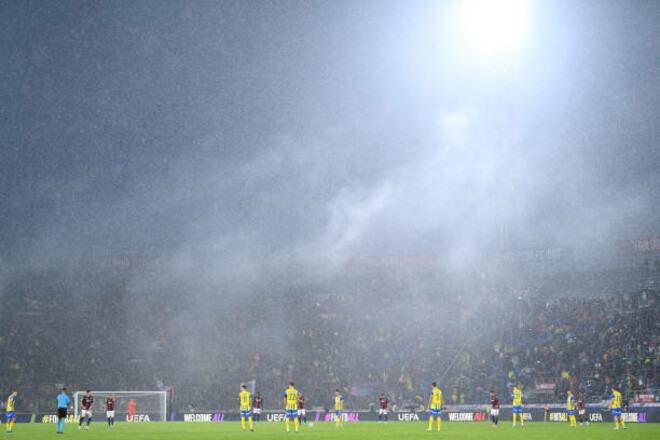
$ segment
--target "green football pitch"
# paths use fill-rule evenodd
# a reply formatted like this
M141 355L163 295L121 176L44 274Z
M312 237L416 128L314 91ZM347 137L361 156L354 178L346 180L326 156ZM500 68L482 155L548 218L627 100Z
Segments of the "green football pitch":
M109 430L106 425L100 422L93 422L89 431L79 431L76 425L67 424L64 435L55 435L55 424L16 424L10 438L39 439L64 438L101 440L106 439L170 440L187 439L269 439L290 437L305 439L429 439L433 438L482 440L513 439L536 440L555 439L568 440L645 439L660 440L660 424L629 424L628 429L616 431L611 423L601 423L572 428L567 424L556 424L535 422L527 423L524 429L518 428L512 429L509 423L500 423L499 428L493 428L487 423L444 423L441 431L426 432L426 422L394 422L386 425L373 422L346 423L344 428L340 429L335 428L333 423L321 422L311 427L302 427L300 434L286 434L284 423L263 423L257 427L255 432L241 432L240 422L208 423L195 423L173 422L163 423L117 424L113 430Z

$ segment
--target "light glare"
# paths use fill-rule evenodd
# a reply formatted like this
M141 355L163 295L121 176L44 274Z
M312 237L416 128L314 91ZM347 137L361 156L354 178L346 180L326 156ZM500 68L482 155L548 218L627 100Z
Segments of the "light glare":
M479 51L490 54L507 49L515 49L522 43L527 33L527 29L529 5L529 0L466 0L463 9L463 25L467 36Z

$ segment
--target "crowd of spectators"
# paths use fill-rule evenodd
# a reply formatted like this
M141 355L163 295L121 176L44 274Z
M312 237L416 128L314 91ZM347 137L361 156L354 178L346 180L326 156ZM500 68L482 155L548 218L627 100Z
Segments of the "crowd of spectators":
M172 388L172 410L234 409L239 384L254 381L268 408L279 408L287 381L295 381L313 407L329 408L335 388L347 397L347 408L368 408L382 392L400 409L421 409L426 403L429 383L438 380L448 404L476 404L486 402L489 388L504 396L510 384L522 386L529 402L560 401L567 389L582 390L592 402L605 398L609 384L619 384L628 398L639 392L656 394L659 352L660 291L633 283L631 290L599 291L590 280L579 296L581 279L593 280L592 273L558 283L569 295L513 286L487 273L473 273L451 279L444 273L404 270L350 271L319 280L291 282L287 289L273 292L267 289L229 298L208 293L147 292L137 296L122 277L108 276L69 283L66 277L47 273L16 279L6 289L4 318L0 330L0 380L4 387L21 389L21 411L45 411L52 404L49 392L64 383L71 389L146 390ZM542 384L554 384L554 390L536 390Z

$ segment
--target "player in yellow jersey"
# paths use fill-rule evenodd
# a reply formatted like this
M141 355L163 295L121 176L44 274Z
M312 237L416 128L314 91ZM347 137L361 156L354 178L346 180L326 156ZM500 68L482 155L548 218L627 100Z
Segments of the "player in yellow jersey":
M290 420L293 419L294 421L295 432L297 433L299 431L298 408L298 404L299 392L295 388L294 382L290 382L289 387L285 392L284 397L285 410L286 412L285 416L286 432L290 432Z
M343 427L343 412L344 398L341 393L337 388L335 391L335 405L334 405L336 420L336 427Z
M521 423L521 427L524 427L524 423L522 411L522 403L523 395L521 390L514 385L511 389L511 396L513 401L512 405L513 419L513 426L515 429L516 423L516 417L518 414Z
M6 419L7 417L6 428L7 432L9 433L13 432L13 426L16 418L15 411L15 398L19 392L14 389L11 394L8 398L6 410Z
M430 390L428 407L429 409L429 422L427 431L432 431L434 418L434 416L437 421L437 428L439 432L442 424L442 406L443 402L441 390L437 388L437 383L433 382L431 385L431 390Z
M622 418L622 398L620 393L615 386L611 386L612 394L610 395L611 403L611 408L616 430L620 429L619 428L619 423L626 430L626 425Z
M245 420L248 419L250 431L254 431L253 425L252 412L252 403L250 394L247 390L245 383L241 387L241 392L239 393L240 409L241 422L242 430L245 431L246 427Z
M567 390L567 404L566 402L567 413L571 427L576 427L577 425L575 412L576 406L576 401L574 396L571 390Z

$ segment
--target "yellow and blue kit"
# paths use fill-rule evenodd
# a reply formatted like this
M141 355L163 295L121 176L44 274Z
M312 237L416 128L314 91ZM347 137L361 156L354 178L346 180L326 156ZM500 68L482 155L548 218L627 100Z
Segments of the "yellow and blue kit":
M299 394L298 390L290 388L285 391L286 407L286 418L296 419L298 414L298 409L297 405Z
M343 410L344 398L344 397L340 395L335 397L335 413L337 416L341 416Z
M514 388L512 393L511 396L513 400L512 404L513 408L512 412L515 414L522 414L522 401L523 397L522 392L519 388Z
M430 392L431 400L431 404L429 410L429 415L435 417L442 417L442 394L441 390L437 388L433 388Z
M244 390L239 393L240 407L240 416L247 418L252 417L251 399L249 391Z
M567 399L567 414L570 416L575 416L575 411L576 407L575 398L572 394Z
M11 395L10 395L7 402L7 406L6 415L7 419L12 419L16 417L15 414L15 396Z
M615 390L613 390L611 395L610 396L611 400L612 398L611 407L613 416L621 416L622 412L621 405L621 393Z

